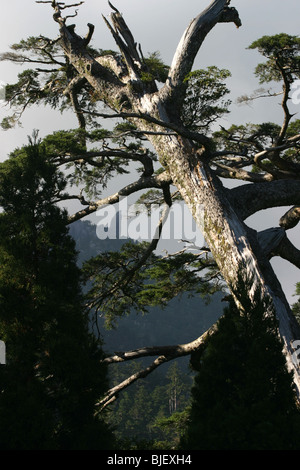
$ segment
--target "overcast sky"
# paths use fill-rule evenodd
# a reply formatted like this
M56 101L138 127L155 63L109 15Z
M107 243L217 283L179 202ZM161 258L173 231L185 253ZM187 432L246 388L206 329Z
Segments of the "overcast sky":
M255 51L245 49L254 41L264 35L271 35L283 32L294 35L299 35L300 0L235 0L230 3L238 9L243 25L238 29L232 24L219 24L208 36L196 59L195 68L201 68L212 65L229 69L233 75L228 81L233 100L260 87L253 73L256 64L263 58ZM178 42L189 22L209 4L209 0L112 0L113 4L121 11L137 42L141 44L145 56L150 52L159 51L164 62L170 64ZM40 34L54 38L58 35L57 25L52 18L52 10L50 5L36 4L34 0L1 0L2 9L0 19L0 52L8 51L10 45L30 36L36 36ZM31 134L33 129L39 129L42 136L62 128L68 129L77 125L75 119L69 115L63 116L46 108L28 110L22 121L23 127L8 131L0 130L1 142L0 160L4 160L9 152L27 142L27 136ZM77 18L70 20L77 24L77 34L86 35L88 22L92 23L96 26L92 46L104 49L117 49L101 15L108 16L111 11L106 0L87 0L79 9ZM231 108L231 113L227 118L227 124L238 123L271 121L280 123L282 118L279 101L262 100L254 105L241 107L234 103ZM294 300L292 296L296 282L300 280L299 272L289 264L273 262L290 302ZM250 218L254 228L266 228L278 225L278 219L284 212L284 208ZM0 81L11 83L15 81L20 67L3 61L0 65ZM300 247L299 228L290 232L291 238ZM0 121L5 115L5 110L0 108ZM295 105L290 110L295 113L299 111Z

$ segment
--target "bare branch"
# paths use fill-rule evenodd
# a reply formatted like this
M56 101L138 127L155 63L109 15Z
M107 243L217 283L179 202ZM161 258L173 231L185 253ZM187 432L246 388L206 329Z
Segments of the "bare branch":
M110 24L103 16L105 23L106 23L118 46L124 57L129 73L135 80L139 80L138 72L141 68L142 64L142 60L139 55L137 48L137 44L134 39L132 34L125 21L119 11L109 2L110 7L115 11L111 15L112 20L114 29Z
M148 177L144 177L135 182L130 184L114 194L102 199L95 202L91 202L88 207L84 209L77 212L69 217L68 222L70 224L91 214L97 211L100 207L104 207L104 206L118 203L122 197L128 196L142 189L153 188L158 188L162 189L163 187L172 183L172 181L168 172L164 172L159 175Z
M83 1L73 4L66 5L64 2L57 2L54 0L36 0L36 3L41 4L51 4L53 8L54 7L57 5L61 10L65 10L64 9L76 7L81 5L85 2Z
M242 25L237 12L234 8L228 8L229 0L213 0L207 9L206 9L194 19L191 22L184 33L179 43L174 56L171 66L168 79L165 85L160 91L160 95L174 104L179 101L181 105L183 95L186 85L184 81L186 76L191 70L196 56L206 36L218 22L234 22L238 27Z
M274 207L300 205L300 180L283 180L268 181L268 184L260 183L253 183L244 185L228 190L234 201L235 207L238 209L240 217L244 220L259 211L262 210Z
M117 396L119 392L120 392L139 379L145 377L162 364L179 357L186 356L203 349L208 339L217 330L217 326L216 324L211 327L203 334L196 339L189 343L169 346L146 347L131 351L118 353L111 357L106 358L101 362L108 364L122 362L143 357L158 356L152 363L151 365L146 368L139 371L108 391L105 397L96 404L101 409L97 412L100 412L111 402L112 398Z
M269 90L265 90L264 88L260 88L256 90L250 95L243 95L239 97L236 99L236 103L240 105L244 104L248 104L248 105L252 102L257 99L273 97L275 97L283 94L283 92L282 91L278 92L273 92L273 93Z
M84 41L83 43L85 47L89 44L92 38L94 32L94 28L95 28L93 24L89 23L87 25L89 29L87 34L84 39Z
M156 369L158 367L172 358L168 359L164 356L160 356L148 367L134 374L119 384L108 391L106 396L101 400L94 405L101 408L97 412L97 414L102 412L105 407L117 398L117 395L123 390L139 379L144 378Z
M67 6L64 2L54 2L59 4L57 5L59 5L61 10L68 9L66 8L71 8L75 7L80 6L85 3L83 2L85 1L80 1L80 2L72 4L68 4Z
M215 174L221 177L226 178L238 179L246 181L255 182L264 182L273 180L273 175L269 173L259 174L261 173L255 173L239 168L234 167L223 164L219 162L212 162L216 167Z
M300 206L294 206L284 214L281 218L278 224L286 230L293 228L297 225L300 220Z
M284 114L284 120L277 141L277 146L282 144L286 135L286 134L289 124L290 121L293 116L290 112L288 106L289 95L291 88L291 84L289 74L287 74L284 68L281 64L279 60L276 60L276 64L280 71L281 75L283 79L283 90L282 107Z

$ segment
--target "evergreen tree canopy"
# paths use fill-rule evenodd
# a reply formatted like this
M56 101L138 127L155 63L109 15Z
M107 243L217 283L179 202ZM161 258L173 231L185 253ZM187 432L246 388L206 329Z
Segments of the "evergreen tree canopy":
M106 371L99 362L103 356L101 345L90 333L87 314L84 310L80 284L80 272L76 264L77 258L74 241L68 234L67 215L54 204L65 183L61 174L57 173L55 167L46 161L42 146L36 142L17 150L0 167L0 204L4 211L0 215L0 336L6 342L7 365L0 368L0 449L101 449L111 446L111 434L102 421L94 417L94 405L107 386Z
M277 325L272 318L262 318L262 311L258 308L250 315L241 316L235 307L232 305L224 310L224 316L220 318L218 332L209 340L205 353L196 366L198 370L192 390L192 405L186 433L182 440L182 445L184 449L213 450L291 450L299 448L300 415L295 400L295 392L292 381L292 375L287 371L282 349L282 344L277 335Z
M228 431L222 446L243 446L246 440L245 428L252 432L248 446L287 446L285 436L279 445L278 425L270 434L269 422L286 424L286 416L295 413L291 404L290 377L286 372L280 346L264 336L264 332L278 328L267 322L278 320L279 335L285 340L284 354L288 365L293 368L295 385L300 392L300 374L298 365L293 361L293 341L300 337L300 330L270 263L272 256L280 256L300 268L300 250L287 238L287 224L271 224L272 247L245 221L262 210L300 204L299 156L300 124L289 109L293 80L299 78L299 38L286 34L262 37L249 46L265 56L266 62L256 68L256 74L261 83L275 82L277 93L261 92L267 98L281 96L281 124L270 122L234 123L217 130L213 125L230 110L226 81L230 72L213 67L193 71L196 56L210 31L221 23L233 23L239 28L242 24L238 11L228 0L211 0L210 5L190 22L175 50L171 66L166 66L156 53L146 58L120 12L110 3L111 17L104 20L120 52L91 47L95 27L89 22L86 37L80 37L69 20L77 15L76 7L83 2L68 4L56 1L39 0L54 11L53 18L58 27L59 37L53 40L42 35L22 40L0 58L31 67L19 74L16 83L7 86L6 98L12 113L1 122L4 129L12 128L29 106L45 104L58 111L73 110L78 121L78 129L57 132L43 140L46 158L68 174L57 186L53 201L75 200L83 206L64 221L70 223L94 213L101 207L116 205L122 198L150 190L144 198L150 206L159 199L168 209L179 199L187 205L208 246L195 246L190 238L184 249L160 259L155 254L158 242L124 245L119 252L102 253L84 266L84 277L92 286L87 297L92 307L105 313L109 322L133 309L144 312L148 306L164 305L181 292L206 293L209 280L224 280L242 316L228 325L231 333L225 352L221 333L216 338L216 351L230 364L239 352L246 366L242 371L239 364L221 383L226 393L217 397L218 412L204 404L218 392L218 367L211 368L212 386L207 393L199 394L199 406L211 411L208 420L223 414ZM20 295L26 312L33 304L45 325L49 306L58 312L75 314L72 302L80 303L77 295L67 296L62 278L65 256L65 248L59 262L56 256L65 239L52 244L53 229L34 212L33 204L29 205L29 221L33 226L18 235L21 267L9 267L15 255L10 243L15 234L10 232L3 248L4 281L15 294L6 299L3 287L4 313L10 307L14 317L20 315L10 303ZM215 334L218 328L211 328L205 333L197 331L195 340L186 345L156 349L149 348L119 353L107 359L111 363L158 352L158 357L147 370L153 370L165 360L202 348L205 337ZM107 196L102 194L114 178L130 172L132 176L130 183ZM107 392L100 404L110 404L122 388L120 384ZM238 407L237 428L242 432L231 434L232 404ZM53 296L47 294L48 265L51 294L60 286L61 302L57 307ZM49 363L48 354L43 353L38 361L40 370ZM222 181L232 178L243 182L228 189ZM283 403L283 414L277 416L272 403ZM61 270L56 278L46 256ZM101 128L100 119L110 119L109 131ZM33 194L47 190L43 178ZM32 200L32 189L24 188L24 200ZM69 257L66 263L73 279L74 264ZM300 212L294 211L293 227L300 221ZM276 356L276 371L269 361L271 352ZM162 217L157 226L159 235L165 221ZM55 215L41 206L38 212ZM256 389L252 382L255 376L260 382ZM255 95L240 99L246 101L259 97ZM55 375L45 374L50 384ZM19 195L17 189L11 192L13 199ZM263 445L258 439L264 428ZM66 181L73 187L72 193L67 190ZM188 252L187 244L193 245L192 253ZM42 299L51 298L46 307ZM260 368L251 367L258 360ZM126 384L136 379L135 373ZM208 364L211 353L204 360ZM207 446L217 445L215 440Z

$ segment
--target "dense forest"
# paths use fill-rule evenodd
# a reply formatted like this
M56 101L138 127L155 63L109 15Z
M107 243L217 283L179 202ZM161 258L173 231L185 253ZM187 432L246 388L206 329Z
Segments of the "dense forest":
M297 409L293 407L293 396L290 378L286 372L280 344L268 329L268 325L262 325L259 317L252 322L249 318L238 324L235 309L224 307L224 293L219 292L206 300L184 295L179 299L173 299L163 311L153 308L142 318L134 313L120 319L116 329L106 329L104 320L101 325L104 350L109 353L118 350L128 350L150 344L176 343L180 340L187 342L193 338L193 329L197 323L199 330L204 332L219 319L222 325L221 332L209 347L208 357L199 370L197 354L193 360L181 359L154 372L150 379L135 384L121 395L113 407L109 421L114 427L121 446L131 449L145 448L149 449L241 449L299 449L300 422ZM71 232L77 243L80 263L102 250L117 250L125 240L99 240L96 235L96 227L88 222L77 222L71 228ZM111 373L112 383L119 383L139 367L139 360L137 364L115 366ZM294 314L298 319L299 301L293 305ZM260 363L260 353L264 358L263 371ZM239 335L231 346L233 335ZM265 347L269 349L269 357L265 353ZM200 428L195 422L204 423ZM202 305L199 315L199 301ZM268 395L274 398L269 402ZM296 293L299 295L299 283Z
M157 448L161 447L176 448L179 443L191 396L191 389L195 375L195 371L190 366L188 357L173 361L170 365L165 365L140 383L134 384L119 397L116 404L112 406L109 422L116 428L116 435L125 445L136 446L144 445L148 448L156 442ZM104 318L97 319L105 353L110 354L119 350L125 351L149 345L176 344L180 342L190 342L194 337L194 329L196 324L199 331L205 332L222 315L223 309L222 299L224 295L216 292L215 296L210 296L203 299L192 297L185 293L178 299L173 299L163 310L157 307L149 308L147 314L141 316L134 312L125 317L120 318L114 327L106 328ZM78 221L70 226L70 233L76 242L78 253L78 263L81 267L85 261L100 252L117 250L128 240L114 239L100 240L97 236L96 226L89 221ZM119 383L134 372L145 365L150 360L139 360L134 364L115 365L110 372L112 384ZM202 306L199 312L199 302Z

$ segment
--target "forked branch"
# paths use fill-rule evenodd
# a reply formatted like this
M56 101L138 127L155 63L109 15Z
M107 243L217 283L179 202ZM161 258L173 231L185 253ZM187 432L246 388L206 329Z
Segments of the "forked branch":
M119 384L108 391L105 397L95 405L99 407L98 414L109 404L116 399L117 395L126 388L139 379L147 376L162 364L179 357L190 355L196 351L200 353L202 349L204 350L207 340L217 329L217 325L215 324L206 331L206 332L196 339L189 343L179 345L167 346L146 347L131 351L114 353L116 355L106 358L101 362L108 364L122 362L143 357L158 356L149 366L132 375Z
M117 192L109 196L94 202L90 202L87 207L77 212L69 217L68 222L70 224L87 216L95 212L102 207L109 205L118 203L122 197L126 197L130 195L143 189L155 188L162 189L172 183L170 176L166 170L165 172L158 175L153 175L150 177L142 177L137 181L126 186Z
M118 10L109 2L110 7L115 11L111 15L113 26L113 28L110 24L105 17L103 17L113 36L126 62L129 74L134 74L135 78L139 78L136 75L141 67L142 65L142 61L140 57L137 49L137 45L131 32L122 16Z

